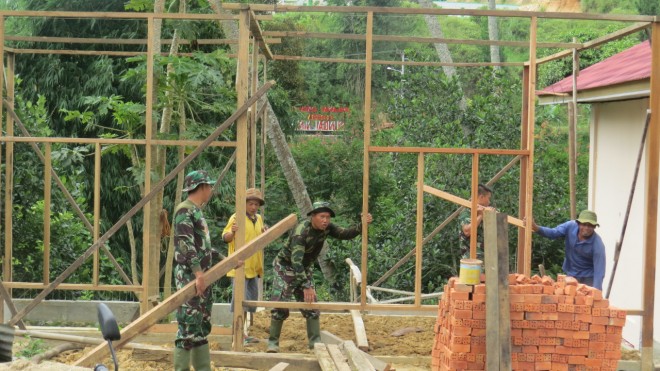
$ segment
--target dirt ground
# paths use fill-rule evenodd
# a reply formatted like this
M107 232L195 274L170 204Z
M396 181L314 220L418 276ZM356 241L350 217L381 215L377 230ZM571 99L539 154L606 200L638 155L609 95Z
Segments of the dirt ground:
M434 339L433 327L436 321L435 317L405 316L373 316L367 315L363 317L371 349L369 353L373 355L400 356L430 356ZM305 320L298 312L292 314L285 322L280 343L282 353L293 353L313 355L313 351L307 349L307 342ZM349 314L321 314L321 329L332 333L345 340L354 340L353 322ZM246 345L245 352L265 352L270 322L269 311L261 311L256 314L250 332L250 336L257 338L259 342ZM132 358L132 350L121 350L117 352L120 369L148 371L157 370L172 370L171 361L138 361ZM65 366L60 368L54 363L48 364L45 368L33 366L24 360L14 365L4 368L0 365L0 370L45 370L70 369ZM53 359L52 361L70 365L92 348L78 351L68 351ZM419 365L394 364L396 369L402 371L417 371L430 369ZM230 350L228 346L211 341L211 350ZM246 369L216 367L215 370L252 370ZM108 357L103 363L111 369L112 361ZM14 342L14 354L21 345ZM397 330L404 335L396 336L391 335Z

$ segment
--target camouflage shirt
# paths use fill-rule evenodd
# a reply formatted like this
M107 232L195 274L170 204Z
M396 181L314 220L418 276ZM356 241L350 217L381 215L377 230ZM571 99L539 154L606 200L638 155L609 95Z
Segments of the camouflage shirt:
M195 205L192 201L186 200L178 205L174 214L174 240L175 250L174 259L177 264L188 267L193 273L199 271L205 271L212 266L212 255L214 252L211 246L209 230L201 209Z
M274 263L288 270L293 270L295 277L295 285L307 288L311 287L307 279L306 270L310 268L320 253L324 243L328 236L342 240L347 240L352 239L359 235L362 230L361 223L354 227L350 228L342 228L332 223L331 222L325 230L317 230L312 227L310 220L307 220L300 223L290 233L287 243L277 255L275 259Z
M471 223L471 209L466 209L461 212L458 218L459 222L459 235L461 251L461 255L465 258L469 258L470 246L470 237L464 235L462 227L466 225ZM483 259L483 244L484 240L482 222L477 227L477 258Z

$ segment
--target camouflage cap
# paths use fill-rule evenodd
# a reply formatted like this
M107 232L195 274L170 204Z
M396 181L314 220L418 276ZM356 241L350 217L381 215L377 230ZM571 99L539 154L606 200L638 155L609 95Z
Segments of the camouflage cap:
M312 210L307 214L308 216L321 212L329 212L331 216L331 217L335 217L335 213L334 212L330 207L330 203L326 201L318 201L313 203Z
M211 179L207 172L203 170L196 170L188 173L184 181L184 185L183 192L188 192L195 189L198 185L203 184L208 184L212 185L216 183L216 181Z

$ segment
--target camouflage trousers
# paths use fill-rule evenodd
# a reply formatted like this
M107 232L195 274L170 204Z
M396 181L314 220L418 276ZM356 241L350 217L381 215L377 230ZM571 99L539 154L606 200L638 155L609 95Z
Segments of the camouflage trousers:
M197 296L192 298L177 309L176 316L178 324L178 330L175 339L175 347L186 349L190 349L208 343L207 337L211 331L211 324L210 319L213 302L211 296L211 285L205 291L203 297ZM175 279L177 291L196 278L187 266L175 265Z
M293 301L304 302L303 286L294 283L295 279L294 272L286 267L276 263L273 263L275 275L273 281L273 286L272 290L271 301ZM281 308L275 308L271 310L271 318L275 320L286 320L289 316L289 309ZM302 315L306 318L318 319L320 316L320 310L301 310ZM308 282L314 287L311 272L309 269L306 273Z

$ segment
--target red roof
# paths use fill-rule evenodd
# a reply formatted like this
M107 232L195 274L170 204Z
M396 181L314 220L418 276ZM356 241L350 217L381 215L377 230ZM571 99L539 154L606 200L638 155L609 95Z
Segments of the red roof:
M651 50L649 41L648 40L639 44L580 71L577 80L577 90L579 91L614 85L649 78L651 73ZM537 95L543 95L557 93L568 93L572 92L572 75L558 82L543 89L544 90L537 91Z

